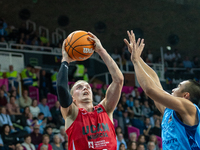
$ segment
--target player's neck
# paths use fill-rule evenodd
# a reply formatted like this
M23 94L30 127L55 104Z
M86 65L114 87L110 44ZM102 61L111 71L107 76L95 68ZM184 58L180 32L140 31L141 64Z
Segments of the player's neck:
M94 108L94 107L92 103L80 103L79 106L79 108L83 108L88 112L92 112Z

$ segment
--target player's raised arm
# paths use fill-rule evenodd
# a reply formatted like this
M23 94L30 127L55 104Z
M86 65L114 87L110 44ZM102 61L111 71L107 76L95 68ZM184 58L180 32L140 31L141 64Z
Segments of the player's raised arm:
M75 106L74 104L72 105L73 100L71 95L69 91L68 84L68 67L69 63L73 61L70 57L68 57L67 53L65 51L64 44L65 46L65 41L63 42L62 51L62 61L61 66L58 73L57 78L57 89L58 99L60 103L61 107L61 112L64 119L66 119L67 116L70 115L73 106L74 108Z
M161 84L159 78L154 70L145 63L141 57L140 57L139 61L141 65L141 66L144 70L154 82L156 85L162 89L163 89ZM154 102L159 111L163 114L165 109L165 108L166 107L161 104L155 101ZM130 41L130 42L134 42L134 41L136 42L134 33L132 32L134 31L131 31L131 35L128 31L127 33L129 37ZM139 38L136 44L136 48L140 46L139 45L141 41L141 39Z
M150 77L145 71L142 67L140 63L140 56L144 46L143 39L141 42L138 46L138 48L135 42L135 41L132 40L132 32L131 34L128 32L130 36L129 38L131 42L130 43L126 40L124 40L127 45L129 50L131 53L131 59L134 66L135 71L137 79L140 85L144 91L147 95L148 96L155 101L163 105L168 108L172 109L179 113L181 116L181 118L184 118L183 122L189 125L195 125L194 120L196 120L191 118L195 118L196 112L196 111L195 107L191 101L187 100L188 98L189 100L189 94L190 93L186 92L181 93L181 90L179 86L178 88L180 93L179 97L173 96L166 92L154 83L154 82ZM183 84L182 87L183 89Z
M121 93L122 88L123 86L123 82L124 80L123 75L115 62L107 52L102 46L100 41L96 36L89 32L89 33L92 37L91 40L95 41L95 51L98 53L105 63L110 73L112 78L112 82L108 88L105 97L105 99L101 102L104 107L106 110L108 114L112 114L119 100Z

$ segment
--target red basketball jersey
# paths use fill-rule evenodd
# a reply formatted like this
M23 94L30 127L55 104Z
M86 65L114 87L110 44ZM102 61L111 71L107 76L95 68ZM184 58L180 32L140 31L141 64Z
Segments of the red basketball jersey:
M113 123L112 123L107 114L104 108L100 103L99 105L95 106L93 112L88 112L84 109L83 108L79 108L78 116L77 117L70 127L66 130L66 132L68 136L68 146L69 150L116 150L117 148L117 144L115 131Z

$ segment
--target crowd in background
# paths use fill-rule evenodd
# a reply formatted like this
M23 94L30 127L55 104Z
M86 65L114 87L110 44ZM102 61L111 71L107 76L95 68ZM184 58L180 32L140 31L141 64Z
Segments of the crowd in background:
M45 47L56 47L61 48L62 44L62 39L60 42L53 44L47 36L47 32L43 31L39 34L38 30L34 31L33 25L29 25L27 29L27 27L25 22L22 22L20 26L18 27L16 27L10 24L7 24L5 19L1 18L0 19L0 42L7 42L11 41L17 44L27 45L36 46L41 46L41 47L33 50L44 51L50 51L47 49L45 49ZM34 48L24 46L24 47L18 46L16 46L11 48L22 49L32 50Z
M0 78L8 78L9 82L9 87L2 85L0 89L0 128L1 132L0 145L0 150L48 150L67 150L68 138L65 132L64 123L60 110L60 105L58 101L55 104L50 110L47 104L47 94L50 92L56 94L55 86L54 82L56 78L57 70L53 73L48 75L45 70L41 70L36 76L36 70L33 66L29 65L20 73L22 80L24 89L21 96L19 96L18 89L18 85L16 81L16 73L12 65L10 65L8 73L0 74ZM121 97L112 117L117 120L118 124L116 128L117 148L119 150L158 150L162 149L156 137L161 137L161 127L162 117L151 99L146 96L139 87L134 87L134 90L130 93L121 93ZM0 19L0 42L16 41L16 43L20 44L40 46L52 46L61 47L62 43L58 43L57 45L52 45L50 41L46 38L45 31L40 36L37 31L33 31L33 27L26 28L26 24L22 23L20 27L16 28L7 24L5 20ZM200 67L198 57L195 56L192 61L186 56L184 60L178 50L174 50L173 53L167 50L164 56L166 72L178 72L180 71L175 69L170 71L166 68L185 68L184 72L194 73L190 69ZM124 46L119 54L119 49L115 48L113 54L111 54L112 58L119 64L119 59L125 66L127 62L130 68L133 67L130 58L130 54L125 46ZM105 96L108 85L104 84L99 88L97 88L97 83L95 82L91 84L93 95L94 105L97 105ZM161 63L161 57L155 58L149 49L148 52L143 54L143 59L148 63ZM40 100L30 98L28 88L30 85L39 88ZM134 132L129 134L127 130L128 126L132 126L138 128L140 132L139 136ZM37 49L41 51L46 49ZM82 69L85 75L85 69ZM21 49L20 46L15 48ZM73 83L68 86L72 87Z

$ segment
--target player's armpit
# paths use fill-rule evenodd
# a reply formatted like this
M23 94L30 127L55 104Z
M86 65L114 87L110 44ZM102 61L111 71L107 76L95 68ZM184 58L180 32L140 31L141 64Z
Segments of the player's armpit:
M69 117L75 120L78 114L78 108L77 107L73 102L72 105L68 106L70 107L65 108L61 106L61 112L64 119L66 120L67 117Z

